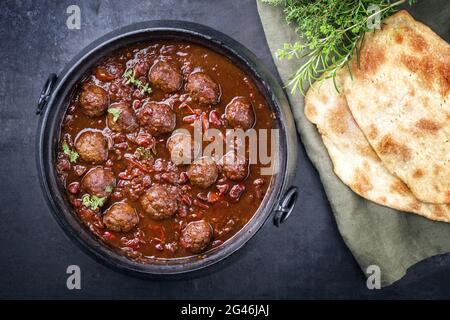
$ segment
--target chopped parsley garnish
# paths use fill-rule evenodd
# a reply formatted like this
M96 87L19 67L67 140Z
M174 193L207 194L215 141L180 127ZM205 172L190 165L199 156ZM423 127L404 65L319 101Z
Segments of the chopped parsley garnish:
M110 108L106 111L108 111L108 113L112 114L113 118L113 122L117 122L118 119L122 111L122 110L115 108Z
M154 150L147 148L141 147L136 148L135 157L139 160L143 159L146 160L152 159L154 154L155 154Z
M93 210L95 210L101 207L105 204L107 197L98 197L94 195L93 196L87 195L86 195L82 198L82 202L84 206Z
M112 192L113 188L112 186L106 186L104 190L105 192L110 193Z
M75 151L71 150L67 142L64 142L62 146L64 154L66 154L69 158L70 162L76 162L79 156L79 154Z

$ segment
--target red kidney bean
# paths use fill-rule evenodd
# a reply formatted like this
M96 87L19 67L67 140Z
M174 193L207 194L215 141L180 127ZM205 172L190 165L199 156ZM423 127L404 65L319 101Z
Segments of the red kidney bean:
M120 191L116 190L111 196L112 200L118 201L119 200L123 199L123 193Z
M138 77L143 76L147 74L149 70L149 64L145 61L141 61L135 65L134 68L133 68L136 75L136 77Z
M109 88L109 91L112 93L116 93L118 90L119 89L117 85L113 83L112 83Z
M183 117L182 121L186 123L191 124L195 122L198 118L198 116L196 115L191 115Z
M240 184L236 184L230 189L229 196L233 202L238 202L241 196L245 190L245 186Z
M181 205L178 210L178 212L179 216L183 218L187 216L188 214L188 207L185 205Z
M57 169L57 171L61 173L64 172L69 171L71 166L70 167L70 163L67 159L63 158L61 159L59 159L56 165Z
M86 172L87 168L85 166L79 165L75 165L73 169L74 169L75 174L80 177L81 176Z
M229 188L229 185L227 184L218 184L220 185L216 185L217 190L219 191L219 195L224 195L228 192Z
M68 191L73 194L77 194L80 188L80 183L78 182L72 182L67 188Z
M223 125L222 120L221 120L219 115L217 111L216 110L212 110L209 114L209 122L216 127L219 127Z
M135 139L135 143L139 145L140 146L147 147L151 147L155 144L153 136L145 132L141 131L140 131Z
M114 147L115 148L121 150L126 150L128 148L128 144L126 142L122 142L122 143L115 144Z
M179 177L179 184L183 184L187 183L189 179L187 173L185 172L181 172L181 173Z
M142 175L142 173L140 169L138 168L133 168L131 171L131 176L134 177L138 177Z
M129 184L130 186L130 181L128 180L122 180L122 179L118 181L117 186L119 188L123 188L128 186Z
M194 205L198 207L206 210L210 208L209 207L207 204L201 202L196 199L194 199L193 202Z
M128 173L124 171L125 172L120 172L118 175L119 178L125 180L131 180L131 178L128 174Z
M171 184L178 184L179 178L176 173L172 172L166 173L168 172L164 172L163 174L162 172L161 178L162 180Z
M218 201L220 197L219 196L217 192L213 192L211 191L209 192L208 193L207 198L207 202L210 203L214 203Z
M197 198L205 202L207 202L208 201L208 197L206 193L198 193L197 196Z
M187 206L191 206L192 204L192 198L188 195L184 194L182 195L181 196L181 201L187 205Z
M145 175L142 180L143 187L146 188L150 187L152 183L151 178L150 176L146 175Z
M81 207L82 205L82 201L83 200L79 199L74 198L71 202L74 207L77 208Z
M114 240L116 238L111 232L107 231L106 230L103 234L103 238L105 238L107 240Z

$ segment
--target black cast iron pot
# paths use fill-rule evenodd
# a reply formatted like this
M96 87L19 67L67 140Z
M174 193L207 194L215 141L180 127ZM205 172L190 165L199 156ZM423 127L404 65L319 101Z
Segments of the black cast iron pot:
M109 33L91 44L76 56L58 76L51 74L44 87L38 105L37 113L40 117L37 146L37 163L40 176L41 186L56 219L67 235L93 256L105 264L134 274L145 275L168 275L181 274L206 268L224 259L242 247L262 226L272 214L273 220L277 226L286 220L292 211L297 197L297 191L291 185L295 170L297 151L297 137L292 115L282 88L255 55L236 41L221 33L205 26L188 22L176 21L151 21L131 25ZM275 156L279 167L278 172L274 175L268 191L261 205L250 221L236 234L221 245L199 256L173 259L156 259L147 264L133 261L119 254L103 243L84 227L73 212L62 187L58 180L54 167L60 128L73 88L82 75L92 67L100 58L113 52L118 48L141 42L146 42L162 39L177 39L202 45L226 56L251 76L275 113L279 130L279 150Z

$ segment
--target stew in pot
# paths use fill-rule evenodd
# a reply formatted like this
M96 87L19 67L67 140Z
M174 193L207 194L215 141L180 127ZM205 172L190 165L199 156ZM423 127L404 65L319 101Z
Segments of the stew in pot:
M203 130L214 128L224 137L229 129L272 129L275 125L274 116L263 95L249 76L228 58L204 47L192 43L175 41L160 41L120 49L97 63L75 87L62 126L55 167L76 215L101 240L130 258L138 260L146 258L174 258L198 254L220 245L239 231L249 220L259 207L271 181L271 175L262 175L260 163L249 163L248 153L243 157L229 151L219 159L213 156L202 156L201 151L210 141L205 139L199 144L184 132L192 132L196 126Z

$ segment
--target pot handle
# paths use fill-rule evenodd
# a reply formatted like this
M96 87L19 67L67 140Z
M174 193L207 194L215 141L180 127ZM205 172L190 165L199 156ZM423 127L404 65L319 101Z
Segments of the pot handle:
M287 220L293 211L295 206L298 195L297 187L292 187L286 192L285 192L283 196L279 202L275 210L273 219L274 225L278 227Z
M48 77L44 85L39 98L38 103L36 110L36 115L41 115L44 109L45 108L50 97L55 84L57 80L57 78L56 74L52 73L48 76Z

